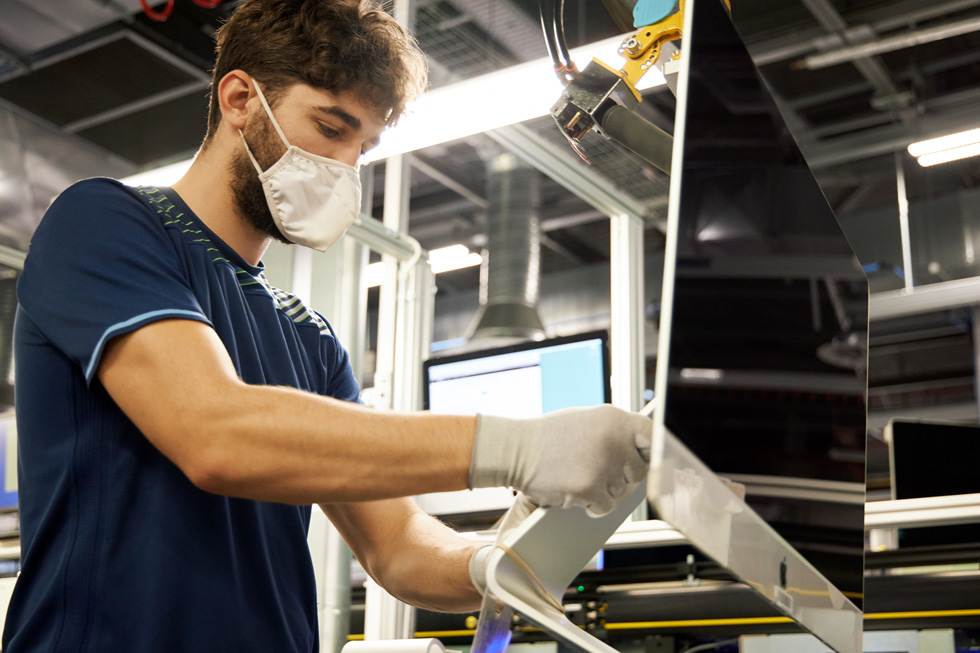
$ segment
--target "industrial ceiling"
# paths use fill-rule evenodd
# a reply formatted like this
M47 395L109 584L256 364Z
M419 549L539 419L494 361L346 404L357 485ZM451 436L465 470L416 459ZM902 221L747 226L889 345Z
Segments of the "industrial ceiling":
M975 221L980 234L979 157L923 169L904 150L910 142L980 126L980 0L732 0L732 17L862 263L870 269L872 291L901 287L901 277L893 272L901 264L896 183L897 164L907 177L918 283L978 275L972 254L963 252L964 233ZM212 34L237 4L230 0L207 10L188 0L176 0L174 13L165 23L148 20L135 0L0 0L0 109L22 122L19 133L0 121L0 144L8 177L26 179L30 193L0 183L0 241L23 250L48 200L72 179L57 166L59 156L86 175L122 175L190 156L205 133L208 73L212 63ZM546 55L534 0L416 0L414 33L429 57L434 88ZM478 249L486 243L487 163L515 141L511 136L478 136L426 149L414 155L409 230L427 249L462 242ZM577 185L589 184L615 194L647 218L646 252L662 250L667 177L631 154L592 135L587 142L593 166L586 165L569 148L548 117L519 126L516 138L558 157ZM542 272L546 274L609 261L609 229L604 214L558 180L545 179L541 190ZM946 355L906 349L878 365L880 383L907 378L909 368L927 370L921 380L960 379L973 373L967 333L944 317L934 328L946 332ZM565 4L565 29L572 47L622 33L627 27L610 16L630 16L631 0L568 0ZM672 130L674 97L662 86L647 93L638 111L667 131ZM441 295L474 290L480 273L472 268L439 275ZM50 139L32 138L23 125L74 144L73 155L60 154ZM382 213L384 165L378 164L373 194L375 215ZM11 174L17 157L32 174ZM910 363L915 355L929 362Z

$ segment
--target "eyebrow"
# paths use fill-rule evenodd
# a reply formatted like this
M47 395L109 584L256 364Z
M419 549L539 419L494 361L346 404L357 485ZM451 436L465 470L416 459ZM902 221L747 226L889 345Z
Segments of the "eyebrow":
M362 129L362 123L358 118L338 107L334 106L315 106L314 109L320 113L339 118L346 124L353 129L358 130ZM372 147L376 146L381 139L375 138L368 141Z

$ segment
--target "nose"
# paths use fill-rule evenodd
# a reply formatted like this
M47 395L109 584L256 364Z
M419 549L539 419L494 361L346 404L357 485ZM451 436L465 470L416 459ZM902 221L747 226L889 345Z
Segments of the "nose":
M347 146L336 152L336 160L356 168L361 155L361 147L358 143L354 145Z

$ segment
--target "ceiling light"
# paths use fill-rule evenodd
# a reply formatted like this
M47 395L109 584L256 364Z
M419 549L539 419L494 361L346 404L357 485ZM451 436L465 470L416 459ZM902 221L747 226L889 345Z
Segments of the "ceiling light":
M398 124L383 135L379 146L369 152L362 158L362 162L374 161L548 115L551 107L560 97L563 88L555 73L550 58L543 58L435 89L425 94L409 108ZM614 67L622 66L618 49L625 37L615 37L571 50L572 58L583 68L594 57ZM646 73L637 86L640 91L664 84L665 80L659 69L654 68Z
M412 105L396 126L384 132L380 144L361 157L361 163L367 163L548 115L551 107L559 98L563 88L555 73L550 58L542 58L462 81L427 92ZM623 59L617 52L625 36L617 36L570 50L572 57L583 69L593 57L613 67L621 67ZM177 181L191 165L189 160L122 179L125 184L168 186ZM652 68L640 80L636 88L641 91L665 84L666 80L658 68Z
M961 159L980 155L980 142L922 155L918 157L918 161L921 166L926 167Z
M431 250L428 257L434 274L438 274L459 269L480 265L483 259L480 253L470 251L465 245L458 244L443 248ZM381 285L384 279L384 262L368 264L363 277L365 286L369 288Z
M907 148L910 155L917 157L974 144L980 143L980 129L974 129L961 132L910 144Z
M194 158L190 158L185 160L170 164L154 169L135 174L119 180L123 183L130 186L143 186L166 187L172 186L175 183L188 171Z
M471 252L465 245L460 244L433 250L429 251L429 259L432 267L433 273L438 274L444 272L480 265L482 262L482 254L475 252Z

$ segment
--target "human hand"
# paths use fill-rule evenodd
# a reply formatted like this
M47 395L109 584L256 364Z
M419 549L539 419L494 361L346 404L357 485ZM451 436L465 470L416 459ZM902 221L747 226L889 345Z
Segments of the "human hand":
M537 506L533 503L522 493L517 492L514 503L496 524L497 533L495 539L495 543L501 542L507 534L519 525L533 513ZM475 588L483 595L486 591L486 569L495 544L487 544L475 551L470 560L469 567L470 578Z
M605 404L593 407L564 409L531 419L515 419L479 415L470 472L470 488L508 486L520 490L534 503L542 506L581 507L598 517L611 512L634 485L643 479L649 463L652 421L647 417Z

